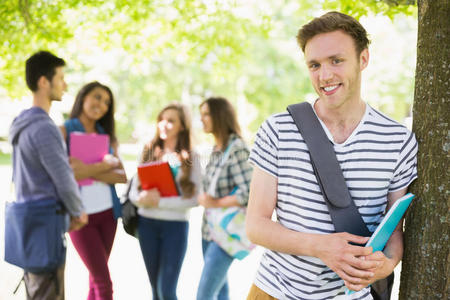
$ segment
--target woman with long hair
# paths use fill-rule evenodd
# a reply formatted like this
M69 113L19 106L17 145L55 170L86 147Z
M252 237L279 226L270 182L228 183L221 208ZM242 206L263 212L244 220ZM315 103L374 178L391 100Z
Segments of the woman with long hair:
M140 163L159 161L164 161L169 163L171 169L180 192L181 196L162 197L157 188L146 190L141 190L138 176L133 181L129 196L131 200L138 205L138 238L152 289L153 299L177 299L176 290L179 275L187 247L189 224L189 209L197 205L197 196L201 188L201 168L198 155L192 150L191 131L191 121L186 107L180 104L171 104L162 109L157 118L157 127L155 137L144 147Z
M200 106L201 119L204 132L213 135L215 144L203 177L203 185L206 192L201 194L198 199L199 204L205 207L205 211L211 208L239 206L246 206L248 201L250 180L252 168L248 162L249 151L240 134L240 127L237 121L235 110L227 99L219 97L212 97L204 101ZM212 239L211 232L204 214L202 229L202 246L204 261L204 265L197 293L197 300L203 300L218 299L222 300L229 299L227 277L228 270L234 258Z
M81 229L70 233L70 237L75 248L89 271L89 287L88 300L113 300L113 290L108 265L108 261L112 248L117 226L117 219L120 215L120 203L114 187L114 183L126 183L127 179L122 165L118 157L118 144L115 132L114 107L114 98L110 88L98 82L91 82L82 87L78 93L68 120L60 128L67 144L67 148L70 149L70 133L77 132L107 134L110 141L109 154L105 155L102 162L91 164L85 164L80 159L70 156L69 160L74 172L75 178L79 180L90 178L94 180L92 184L79 186L84 207L89 216L89 223Z

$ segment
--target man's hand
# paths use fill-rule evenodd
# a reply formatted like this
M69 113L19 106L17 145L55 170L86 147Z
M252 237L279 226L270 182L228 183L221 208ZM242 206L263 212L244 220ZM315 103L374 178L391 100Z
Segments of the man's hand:
M375 268L368 270L374 274L374 276L367 278L362 278L360 284L354 284L344 280L345 284L349 289L354 291L358 291L378 280L388 277L393 271L396 265L395 261L389 259L382 251L378 251L365 257L360 258L367 261L376 262L377 266Z
M363 244L367 242L369 238L354 235L347 233L333 233L335 234L324 235L321 237L317 246L317 256L345 282L347 287L353 290L359 290L367 286L366 282L370 282L375 277L375 269L381 264L377 256L371 256L372 252L372 248L351 245L350 242L358 244ZM367 257L371 257L371 259L365 258Z
M138 202L140 206L149 208L154 207L158 207L160 199L160 194L158 189L156 188L152 188L154 189L144 190L140 192L138 198Z
M84 226L88 224L88 216L87 214L83 212L80 216L77 217L73 216L70 217L70 221L69 232L74 230L78 230L82 228Z

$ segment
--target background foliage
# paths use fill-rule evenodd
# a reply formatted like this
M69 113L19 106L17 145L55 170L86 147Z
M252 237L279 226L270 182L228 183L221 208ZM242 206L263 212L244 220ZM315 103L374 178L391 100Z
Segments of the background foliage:
M0 17L3 21L0 30L0 96L18 99L27 94L24 79L23 61L32 53L40 49L47 49L64 58L68 63L67 75L71 100L82 85L92 80L99 80L111 86L118 101L117 110L118 132L120 140L125 141L148 134L148 127L162 107L172 101L181 101L191 106L194 113L205 96L222 95L230 99L238 108L243 128L254 131L269 114L283 110L288 103L309 99L314 96L302 58L301 52L295 43L295 36L299 27L313 16L318 16L326 10L338 10L362 19L368 15L382 14L394 21L397 34L411 35L416 25L412 18L404 18L403 15L416 15L414 1L375 0L355 1L348 0L332 1L287 0L283 1L232 0L179 0L93 1L61 0L53 1L7 0L0 3ZM400 121L408 115L413 97L415 47L408 48L400 45L402 52L395 66L382 69L375 67L368 82L376 81L377 85L367 84L368 101ZM393 49L387 56L394 56L398 49Z

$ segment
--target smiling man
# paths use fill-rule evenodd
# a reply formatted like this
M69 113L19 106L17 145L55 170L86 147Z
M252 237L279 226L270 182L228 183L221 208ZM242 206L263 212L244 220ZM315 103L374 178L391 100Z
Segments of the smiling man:
M290 114L286 112L273 115L262 124L257 134L250 159L255 166L251 183L247 219L247 235L253 242L267 248L247 299L373 299L369 285L390 275L402 257L403 251L402 228L400 224L393 233L384 251L373 253L371 248L354 245L368 242L368 237L358 236L345 232L336 232L327 206L317 181L310 159L309 151ZM297 38L304 55L312 84L318 96L312 106L333 148L352 198L368 230L372 233L381 221L384 212L399 198L405 194L408 186L417 176L416 164L417 144L414 134L406 128L372 108L361 99L361 75L369 61L368 40L366 31L358 21L347 15L337 12L329 12L305 25L300 29ZM345 286L357 292L350 295L345 295ZM276 222L271 219L274 209L277 216Z

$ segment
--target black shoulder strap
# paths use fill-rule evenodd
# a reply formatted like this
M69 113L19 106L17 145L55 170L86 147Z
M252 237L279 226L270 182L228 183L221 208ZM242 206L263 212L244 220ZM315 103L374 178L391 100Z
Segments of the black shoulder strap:
M310 104L306 102L290 105L286 108L291 115L297 127L308 147L312 165L318 182L328 207L336 232L346 232L362 236L370 236L371 234L368 230L351 197L342 172L332 145L322 127Z

